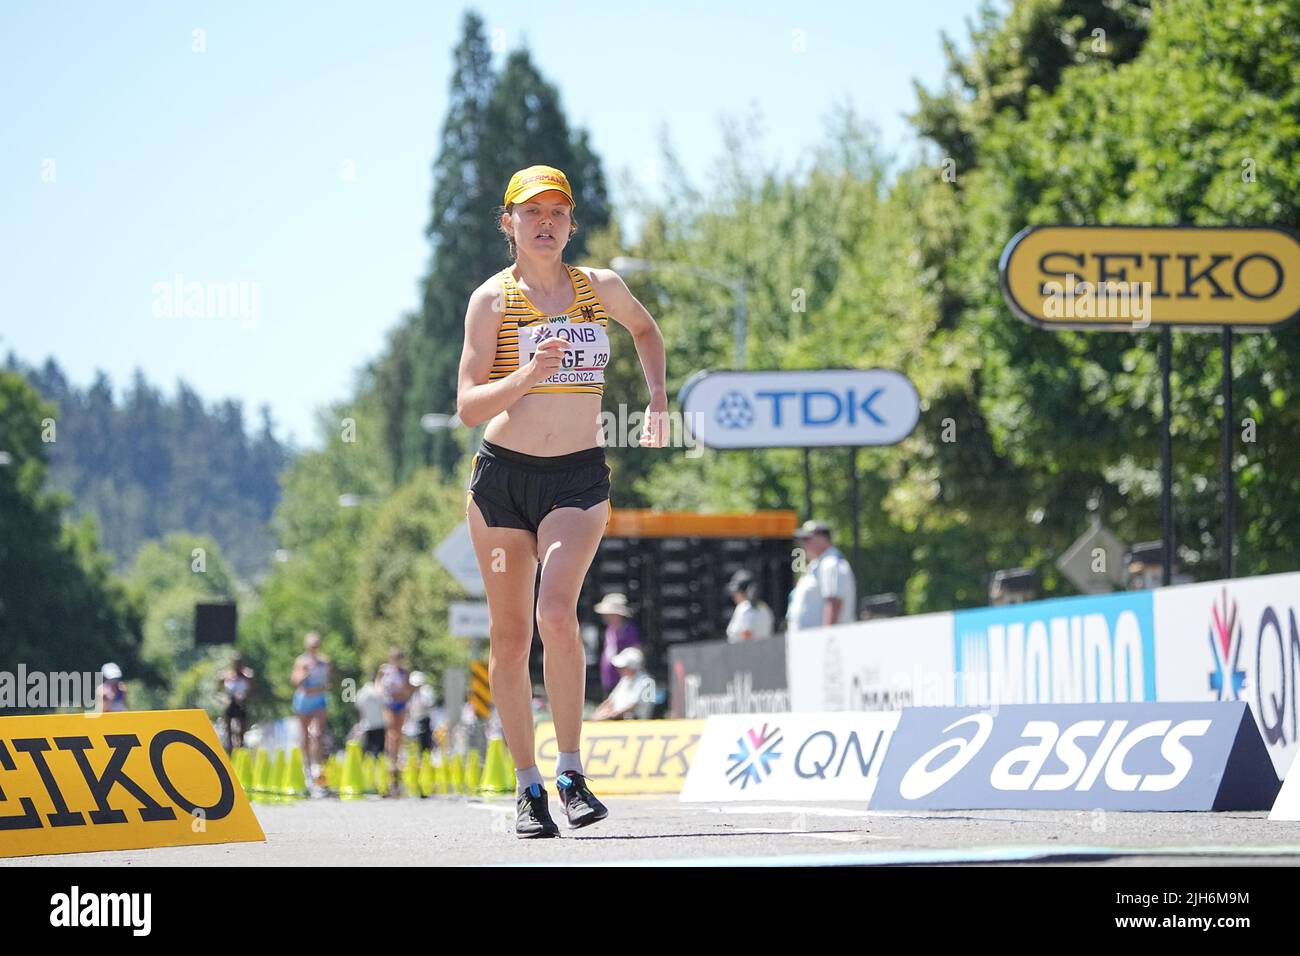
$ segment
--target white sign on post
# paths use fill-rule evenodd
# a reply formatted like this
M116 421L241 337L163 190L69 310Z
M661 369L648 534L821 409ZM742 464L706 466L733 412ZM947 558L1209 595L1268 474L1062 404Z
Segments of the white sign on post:
M478 597L484 595L484 587L477 561L474 553L467 521L462 521L434 550L433 555L470 595Z
M486 602L451 602L449 609L449 627L451 636L463 638L486 638L490 637L488 606Z
M685 421L696 440L711 448L732 448L846 446L875 446L899 443L911 433L919 419L920 401L915 387L901 372L881 369L714 371L697 373L683 387L680 399Z
M1057 566L1070 581L1084 594L1108 593L1121 588L1125 577L1123 562L1124 546L1113 534L1099 523L1095 523L1084 532L1056 562ZM1096 555L1098 548L1103 553Z

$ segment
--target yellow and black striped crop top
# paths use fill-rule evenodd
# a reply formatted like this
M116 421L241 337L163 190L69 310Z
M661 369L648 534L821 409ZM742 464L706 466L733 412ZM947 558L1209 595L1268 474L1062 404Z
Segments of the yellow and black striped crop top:
M530 360L537 344L553 335L568 339L572 347L565 353L564 363L556 373L530 388L527 394L548 394L569 393L603 395L604 371L609 359L608 316L585 273L565 263L576 296L566 312L548 315L535 309L514 280L510 266L502 271L504 309L489 381L502 379Z

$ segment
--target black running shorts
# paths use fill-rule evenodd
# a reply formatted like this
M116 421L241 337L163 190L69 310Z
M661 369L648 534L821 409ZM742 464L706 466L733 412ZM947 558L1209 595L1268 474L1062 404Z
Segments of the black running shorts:
M466 505L472 497L489 527L515 528L536 533L540 522L554 509L574 507L586 510L605 503L607 510L610 496L610 471L605 462L604 447L597 447L561 456L530 456L484 441L474 458Z

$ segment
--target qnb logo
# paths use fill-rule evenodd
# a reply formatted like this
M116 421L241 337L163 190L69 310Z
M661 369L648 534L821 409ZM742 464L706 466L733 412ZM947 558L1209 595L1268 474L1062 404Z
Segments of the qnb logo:
M900 793L905 799L916 800L931 794L956 776L980 751L991 735L993 727L993 717L988 714L975 714L956 721L944 728L943 733L947 734L961 726L971 724L976 728L971 738L959 737L947 740L928 751L915 761L904 775L900 784ZM931 770L930 763L952 750L952 756L937 768Z
M715 419L723 428L732 429L746 428L752 425L755 417L753 407L746 397L740 392L732 391L722 396L718 403L715 413Z
M51 898L50 926L64 928L91 927L128 927L138 937L150 935L152 901L150 893L103 893L83 892L74 884L68 893L56 893Z
M1222 596L1222 606L1213 606L1208 637L1215 669L1209 673L1209 687L1216 692L1218 700L1239 700L1246 676L1245 671L1238 668L1242 642L1242 626L1238 619L1237 601L1233 600L1230 607L1226 587Z
M764 724L761 730L751 729L737 740L737 751L728 757L731 762L727 772L729 783L743 790L750 784L759 785L772 771L772 765L781 757L781 753L776 749L783 741L779 727L768 731L768 725Z

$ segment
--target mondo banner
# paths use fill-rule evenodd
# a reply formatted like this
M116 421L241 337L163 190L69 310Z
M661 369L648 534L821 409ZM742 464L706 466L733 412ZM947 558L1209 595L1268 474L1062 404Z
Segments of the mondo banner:
M1153 608L1150 590L1068 598L954 612L957 705L1153 701L1157 699Z

